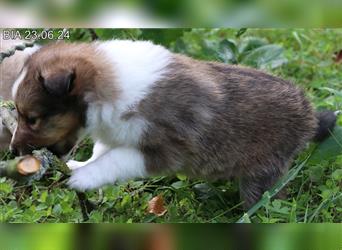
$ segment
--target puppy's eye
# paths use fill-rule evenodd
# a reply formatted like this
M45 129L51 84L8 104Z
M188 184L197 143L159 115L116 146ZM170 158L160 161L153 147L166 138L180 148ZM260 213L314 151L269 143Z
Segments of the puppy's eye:
M33 126L37 124L38 122L38 118L36 117L28 117L27 119L27 123L31 126Z

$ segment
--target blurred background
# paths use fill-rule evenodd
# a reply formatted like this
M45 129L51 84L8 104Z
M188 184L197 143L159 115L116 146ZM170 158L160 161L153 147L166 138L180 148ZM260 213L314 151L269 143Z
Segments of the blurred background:
M294 27L341 27L342 19L341 11L342 7L342 0L305 0L301 1L289 0L280 0L276 1L268 0L213 0L209 1L191 0L178 1L158 0L135 0L117 1L99 0L95 1L89 0L2 0L0 4L0 23L2 27L40 27L44 26L63 27L119 27L124 28L141 27Z
M174 250L178 249L195 250L238 249L249 250L280 250L295 249L336 250L341 249L342 227L338 224L324 224L300 225L296 224L278 225L225 225L221 224L213 225L205 225L201 224L193 225L146 225L140 224L130 225L93 225L89 224L77 225L58 224L54 225L47 224L43 225L1 225L0 230L1 249L49 250L60 249L66 250L71 249L80 249L84 250L91 249L136 250Z

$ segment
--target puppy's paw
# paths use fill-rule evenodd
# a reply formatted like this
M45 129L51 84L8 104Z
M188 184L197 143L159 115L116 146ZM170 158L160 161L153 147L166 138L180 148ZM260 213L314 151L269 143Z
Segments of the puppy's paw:
M70 160L66 163L69 169L74 170L84 166L87 165L87 162L83 162L72 160Z
M101 187L105 184L102 179L100 173L99 173L90 165L77 169L73 171L71 176L68 182L68 186L73 189L75 189L79 191L82 191L96 189Z

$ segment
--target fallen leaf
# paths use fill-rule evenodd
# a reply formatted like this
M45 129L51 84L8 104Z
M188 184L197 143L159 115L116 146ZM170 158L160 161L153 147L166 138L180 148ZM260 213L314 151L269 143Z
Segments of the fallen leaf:
M162 196L159 195L151 199L148 203L148 212L153 214L157 216L163 216L167 211L167 210L164 205L164 200Z
M339 50L341 51L335 52L335 54L334 59L336 63L341 63L342 61L342 50Z

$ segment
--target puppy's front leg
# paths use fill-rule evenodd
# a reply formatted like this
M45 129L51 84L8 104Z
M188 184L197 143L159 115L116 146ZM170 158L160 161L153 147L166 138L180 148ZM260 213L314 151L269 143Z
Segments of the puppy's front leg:
M106 145L100 142L101 141L96 141L93 148L93 153L91 157L86 161L82 162L80 161L70 160L66 163L69 168L69 169L74 170L81 167L88 165L89 163L94 161L104 154L110 150L110 148Z
M148 176L145 167L144 158L143 154L138 150L134 148L118 147L120 148L113 149L101 156L96 160L81 168L74 170L68 183L70 187L82 191L91 189L95 189L107 184L112 184L116 181L121 180L125 180L138 177L143 177Z

